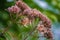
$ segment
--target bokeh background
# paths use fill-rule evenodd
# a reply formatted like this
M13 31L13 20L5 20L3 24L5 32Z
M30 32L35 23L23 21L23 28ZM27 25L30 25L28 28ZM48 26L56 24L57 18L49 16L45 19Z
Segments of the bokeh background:
M52 21L52 29L51 29L54 37L54 40L60 40L60 0L23 0L24 2L27 3L27 5L29 5L31 8L35 8L41 11L43 14L45 14L48 18L50 18L51 21ZM7 27L7 25L10 25L10 26L13 25L13 27L12 27L8 30L9 31L4 34L5 37L2 37L0 36L0 40L4 40L6 36L7 40L12 40L13 38L12 38L12 34L15 39L15 40L17 40L16 38L17 38L17 35L19 39L18 40L20 39L20 40L23 40L24 37L24 35L23 36L21 34L24 34L23 32L27 32L27 30L30 30L30 29L24 28L23 30L19 30L18 27L16 27L17 25L14 24L14 25L10 22L10 19L9 19L10 17L9 17L9 13L8 12L7 13L5 9L7 9L9 7L15 4L15 0L0 0L0 34L2 32L2 30L4 30ZM31 36L29 37L27 40L37 40L36 35L38 35L36 33L34 34L35 36L33 36L32 39ZM45 38L42 37L38 38L38 40L45 40ZM29 39L30 37L31 39ZM19 34L19 35L16 34ZM20 33L20 32L22 32ZM14 35L16 35L14 36ZM18 29L18 30L17 29ZM13 33L14 33L14 34ZM26 35L26 34L25 34ZM21 37L22 36L22 37ZM21 39L22 38L22 39Z

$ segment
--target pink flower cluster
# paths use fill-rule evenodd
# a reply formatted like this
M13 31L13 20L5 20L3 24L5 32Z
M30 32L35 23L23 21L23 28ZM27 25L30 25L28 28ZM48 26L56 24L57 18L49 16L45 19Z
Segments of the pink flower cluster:
M48 38L48 39L51 39L51 40L53 39L52 33L50 29L51 29L51 21L44 15L41 12L35 9L30 8L26 3L24 3L23 1L18 1L16 2L15 6L9 7L8 10L10 13L19 13L19 12L22 12L20 14L24 16L25 14L26 18L23 19L21 23L24 25L27 25L27 24L32 23L33 20L32 19L36 18L37 16L39 19L41 19L42 22L38 23L37 28L44 35L44 37ZM20 9L20 8L22 8ZM21 11L21 10L23 10ZM19 15L19 14L18 15ZM31 19L31 20L30 19ZM32 20L32 21L31 20Z
M16 5L12 6L7 9L10 13L18 13L22 10Z

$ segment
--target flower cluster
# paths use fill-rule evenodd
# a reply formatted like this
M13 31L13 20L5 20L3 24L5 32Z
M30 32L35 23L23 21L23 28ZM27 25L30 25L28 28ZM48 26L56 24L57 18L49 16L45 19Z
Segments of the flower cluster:
M21 21L21 25L22 24L25 26L29 24L31 24L31 19L30 21L28 17L24 17Z
M13 6L8 8L7 10L11 13L18 13L22 10L16 5Z
M45 37L52 40L53 36L52 37L52 33L50 29L51 29L51 21L44 15L39 11L37 9L33 9L28 6L27 4L22 1L17 1L15 5L16 6L9 7L8 10L10 13L19 13L21 10L21 13L19 14L26 15L26 18L23 18L21 22L22 22L23 26L24 25L30 24L33 20L31 19L34 19L36 17L40 18L42 20L39 24L38 22L37 28L39 31L40 32L45 36L43 37Z
M43 33L44 37L46 37L48 39L53 40L52 32L51 32L50 28L45 27L43 23L42 24L42 20L38 25L37 28L42 35Z

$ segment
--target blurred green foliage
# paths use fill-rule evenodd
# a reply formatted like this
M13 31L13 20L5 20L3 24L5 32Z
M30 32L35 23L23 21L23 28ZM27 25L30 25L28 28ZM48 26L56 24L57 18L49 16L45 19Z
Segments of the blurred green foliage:
M4 39L6 38L7 40L14 40L12 39L18 40L22 40L28 35L30 36L26 39L29 40L37 40L38 39L38 35L39 35L37 31L33 32L33 35L29 35L29 33L36 24L37 26L37 24L39 21L39 19L35 19L34 23L30 25L29 26L28 28L24 27L24 26L19 24L17 25L16 23L12 23L12 21L10 21L9 13L6 11L4 10L7 8L13 5L14 5L15 1L9 2L6 0L0 0L0 32L1 34L3 30L8 27L9 24L9 28L8 31L4 33L4 35L5 38L3 38L2 39L0 35L0 39L1 40L6 40ZM45 2L50 6L51 6L51 7L53 11L46 9L44 9L36 4L33 0L23 0L24 2L28 4L31 8L35 8L39 10L44 14L51 19L52 22L60 22L60 0L42 0ZM57 9L58 12L56 12Z

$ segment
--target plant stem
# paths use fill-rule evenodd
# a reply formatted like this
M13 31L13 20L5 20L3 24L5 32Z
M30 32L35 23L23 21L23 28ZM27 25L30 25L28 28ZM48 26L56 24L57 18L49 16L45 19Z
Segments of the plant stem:
M37 26L35 26L29 33L29 35L28 35L23 39L26 40L30 34L31 36L32 34L35 30L36 30Z

